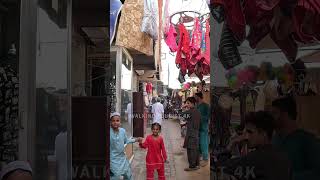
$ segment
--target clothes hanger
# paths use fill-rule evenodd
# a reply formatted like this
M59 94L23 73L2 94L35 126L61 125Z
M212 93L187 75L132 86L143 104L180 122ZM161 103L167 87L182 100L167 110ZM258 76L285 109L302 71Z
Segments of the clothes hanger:
M179 11L181 12L177 12L171 15L170 19L170 23L174 25L175 26L176 26L181 23L183 24L193 22L195 18L200 16L201 14L199 12L195 11ZM178 15L179 17L179 21L176 23L173 22L173 18ZM193 13L194 16L192 17L185 13ZM193 27L193 25L185 25L185 27Z

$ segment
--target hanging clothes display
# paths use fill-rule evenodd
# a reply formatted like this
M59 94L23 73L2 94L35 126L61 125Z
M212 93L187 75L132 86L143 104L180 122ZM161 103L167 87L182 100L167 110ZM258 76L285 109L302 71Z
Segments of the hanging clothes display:
M141 32L141 27L142 21L144 14L144 1L142 0L126 0L124 3L122 10L117 33L116 44L118 46L136 50L145 54L149 56L153 56L153 42L152 38L145 33Z
M257 45L265 36L269 34L278 47L282 50L290 62L294 62L297 57L297 52L298 46L296 41L303 43L312 43L320 40L320 3L316 0L258 0L260 1L252 0L247 0L240 3L242 1L234 1L212 0L211 3L216 7L222 7L224 11L219 13L226 17L226 21L235 39L240 42L243 40L245 33L245 24L250 27L249 35L247 37L251 48L255 49ZM274 18L280 22L279 24L284 24L279 27L270 26L271 22ZM212 14L216 14L216 8L213 8ZM275 14L282 14L282 16L275 17ZM289 32L284 34L278 32ZM282 17L287 17L284 19L279 19Z
M205 19L202 23L199 18L195 17L194 19L194 23L192 31L188 31L186 27L185 27L183 23L178 23L179 36L178 51L177 49L176 62L179 69L180 67L180 73L178 78L180 82L184 82L182 77L184 77L187 73L190 77L192 74L196 74L201 81L203 76L210 74L210 23L209 18ZM171 26L168 33L168 37L172 37L172 33Z
M178 46L176 41L177 35L177 33L175 27L171 24L170 23L170 27L167 33L166 32L166 36L165 41L168 46L169 47L171 52L176 52L178 50Z
M141 27L141 31L149 35L153 40L157 40L158 38L158 27L157 25L159 13L158 10L158 1L150 0L144 0L144 14Z

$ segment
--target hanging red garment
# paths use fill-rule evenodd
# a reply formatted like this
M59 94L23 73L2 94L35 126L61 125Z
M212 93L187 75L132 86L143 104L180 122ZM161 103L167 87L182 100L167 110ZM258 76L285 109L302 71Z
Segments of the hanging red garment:
M183 76L187 73L187 61L191 60L190 59L190 37L189 33L183 24L180 23L178 26L180 35L178 49L176 57L176 63L179 67Z
M294 25L295 29L294 36L297 40L303 43L307 43L316 41L320 41L320 1L318 0L298 0L298 2L296 8L294 9L293 20Z
M148 94L152 94L152 90L153 86L152 88L152 83L148 82L150 83L147 83L146 90Z
M242 11L241 2L240 0L211 0L211 4L222 6L224 9L225 14L225 18L228 23L228 25L230 29L233 33L237 41L241 42L245 40L246 36L246 23L245 19L244 14Z
M244 4L244 11L246 22L250 27L249 35L248 35L247 39L251 48L255 49L257 45L270 31L271 30L270 23L273 17L273 9L278 0L275 0L270 2L268 1L270 6L269 7L260 0L246 0Z
M179 49L178 48L176 41L177 33L173 25L171 24L170 23L170 27L168 32L167 32L165 41L168 46L169 47L171 52L175 52Z

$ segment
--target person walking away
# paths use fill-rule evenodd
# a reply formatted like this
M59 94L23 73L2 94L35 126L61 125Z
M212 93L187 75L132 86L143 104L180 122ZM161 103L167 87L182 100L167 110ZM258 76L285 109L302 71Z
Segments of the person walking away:
M289 96L277 99L272 102L272 112L274 116L276 128L276 132L273 139L273 144L288 154L289 159L292 164L294 180L320 179L320 144L319 139L312 134L302 129L298 128L297 121L296 123L297 113L296 102L294 98Z
M146 161L147 177L148 180L153 180L154 178L154 170L157 170L158 174L158 179L161 180L165 180L165 172L164 163L167 162L167 156L163 138L160 134L161 130L161 125L158 123L153 123L151 126L152 134L147 136L144 142L142 144L142 139L139 140L139 145L141 148L148 149L146 157Z
M229 145L229 150L231 150L231 147L245 140L247 141L249 149L253 150L244 155L238 158L228 160L220 165L224 174L231 175L239 180L258 180L292 180L292 175L289 160L285 153L283 153L278 149L272 145L272 136L274 131L273 120L272 115L267 112L260 111L258 112L252 112L247 114L245 118L245 130L244 134L240 136Z
M120 118L120 114L116 112L111 114L110 118L111 122L110 133L110 177L111 180L119 180L120 177L123 176L124 180L133 180L133 177L131 171L130 165L124 152L125 144L127 144L134 143L139 141L139 138L135 139L131 139L127 138L126 132L124 128L120 128L121 123Z
M158 97L156 100L156 103L152 105L153 122L153 123L157 123L156 122L160 124L161 126L162 122L162 119L164 115L164 108L162 104L159 102L161 102L161 98Z
M197 110L200 112L201 116L200 127L199 131L200 143L199 142L200 150L200 155L202 156L202 160L200 164L203 167L207 165L208 164L209 154L209 136L208 129L209 129L208 125L210 109L209 105L203 101L203 96L202 92L199 92L195 94L195 97L197 101Z
M199 131L201 114L200 113L195 107L196 99L193 97L188 97L185 102L188 109L184 114L184 117L187 123L187 132L185 138L184 145L183 147L187 149L187 153L189 165L189 167L184 169L186 171L191 171L198 170L199 168Z

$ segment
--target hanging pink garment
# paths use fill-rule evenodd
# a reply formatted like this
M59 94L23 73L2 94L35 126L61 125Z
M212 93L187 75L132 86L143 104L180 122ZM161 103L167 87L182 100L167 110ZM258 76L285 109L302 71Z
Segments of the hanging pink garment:
M191 57L188 62L189 63L193 66L198 62L198 61L197 57L200 51L201 45L202 35L200 22L198 18L195 18L194 28L192 32L192 38L190 43Z
M171 52L176 52L178 48L176 41L177 33L173 25L171 23L170 26L168 33L167 32L165 41L168 46L169 47Z
M191 44L190 43L191 48L191 52L192 56L197 55L200 49L201 45L201 37L202 39L201 34L202 36L201 30L200 23L198 18L195 18L194 28L193 30Z

